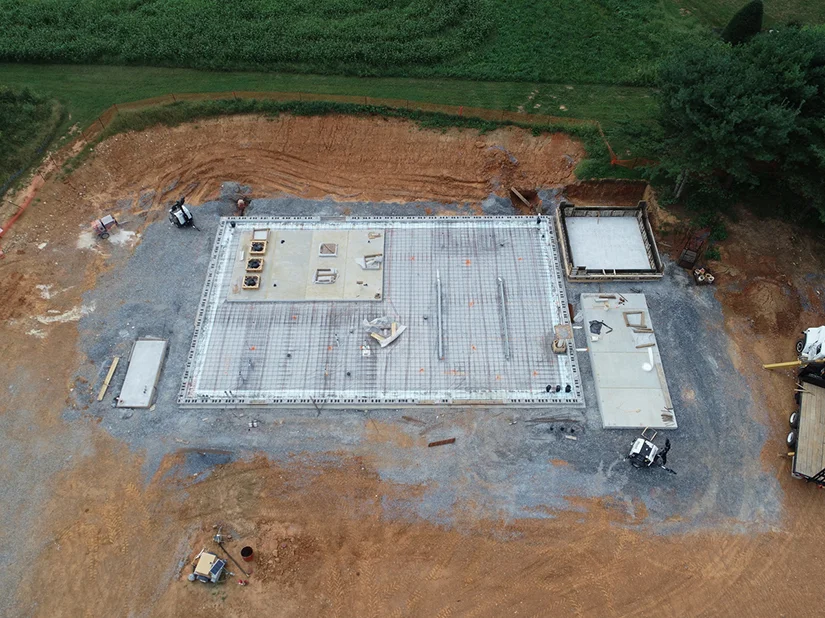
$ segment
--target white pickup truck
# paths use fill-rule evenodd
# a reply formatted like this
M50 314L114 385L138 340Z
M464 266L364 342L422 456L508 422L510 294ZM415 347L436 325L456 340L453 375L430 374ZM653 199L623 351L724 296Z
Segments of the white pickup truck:
M797 341L796 346L796 351L800 361L804 364L825 359L825 326L810 328L803 332L803 338Z

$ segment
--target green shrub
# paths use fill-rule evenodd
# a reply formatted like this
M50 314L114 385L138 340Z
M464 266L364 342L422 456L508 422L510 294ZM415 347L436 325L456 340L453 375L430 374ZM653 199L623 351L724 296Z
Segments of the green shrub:
M723 219L715 212L705 212L691 222L698 228L710 228L710 240L717 241L722 241L728 238L728 233L726 225Z
M710 245L704 252L704 256L705 260L710 261L717 261L721 260L721 255L720 251L718 247L714 245Z
M40 157L53 138L57 129L64 117L62 108L54 101L33 92L26 88L15 90L0 86L0 196L5 193L15 180Z

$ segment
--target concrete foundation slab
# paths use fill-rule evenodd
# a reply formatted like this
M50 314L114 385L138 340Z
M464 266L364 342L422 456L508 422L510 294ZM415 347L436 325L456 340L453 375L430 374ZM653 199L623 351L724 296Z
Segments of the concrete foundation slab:
M607 294L581 294L581 302L585 331L588 335L588 346L603 425L606 428L637 428L676 429L677 424L654 331L644 294L611 295ZM590 326L594 322L603 322L600 335L593 335Z
M597 270L635 270L648 269L650 266L640 228L636 219L632 217L572 217L567 220L567 228L572 254L573 263L576 267Z
M121 392L118 398L117 407L126 408L147 408L151 406L156 394L156 389L167 350L167 340L146 338L135 341L130 356L127 372Z
M641 280L662 278L663 267L648 218L646 202L640 202L636 208L591 206L579 207L563 202L556 211L556 226L559 237L563 263L570 281L607 280Z
M574 345L559 355L552 351L556 326L570 322L554 232L547 218L537 222L534 217L281 218L249 217L222 219L218 231L179 397L183 406L294 405L352 407L463 404L584 405ZM262 290L236 291L238 263L254 229L269 229L265 268L279 268L279 249L284 263L282 274L271 275L280 287L294 271L290 292L281 298L270 290L255 297ZM370 302L361 302L342 285L336 295L301 295L298 288L313 289L305 273L332 258L318 256L320 241L338 244L339 278L366 282ZM365 322L385 316L405 331L384 348L368 331ZM356 254L384 253L380 270L365 270L353 259L353 246ZM289 254L286 244L305 247Z

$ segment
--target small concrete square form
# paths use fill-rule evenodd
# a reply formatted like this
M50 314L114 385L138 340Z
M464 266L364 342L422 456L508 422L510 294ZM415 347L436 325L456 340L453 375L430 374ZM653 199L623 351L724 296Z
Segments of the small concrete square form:
M552 220L529 217L286 218L246 217L221 220L197 317L194 335L179 394L179 403L187 407L266 405L355 407L488 404L584 406L583 396L564 287ZM251 247L265 235L265 259L254 255L263 247ZM251 259L260 259L260 270L253 275L248 272ZM246 283L250 276L258 277L256 288Z

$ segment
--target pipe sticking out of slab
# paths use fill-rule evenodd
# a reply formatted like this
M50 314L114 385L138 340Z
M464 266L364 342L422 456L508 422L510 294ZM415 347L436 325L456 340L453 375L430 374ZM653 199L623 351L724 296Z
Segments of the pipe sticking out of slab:
M504 354L505 360L510 360L510 349L507 325L507 317L505 299L504 281L502 277L498 277L497 280L498 284L499 300L501 307L501 328L504 347Z
M442 301L442 288L441 284L440 271L437 270L437 278L436 282L437 292L437 308L438 330L438 356L439 360L443 360L444 356L443 349L443 324Z

